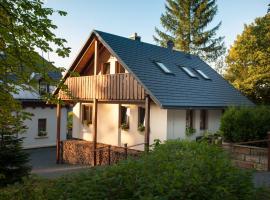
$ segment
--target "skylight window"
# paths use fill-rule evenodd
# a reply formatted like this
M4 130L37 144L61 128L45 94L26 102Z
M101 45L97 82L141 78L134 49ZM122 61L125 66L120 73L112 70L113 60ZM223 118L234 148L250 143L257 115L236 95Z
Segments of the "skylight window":
M155 62L165 73L172 74L172 72L167 68L168 67L163 64L164 63L159 62Z
M186 71L186 75L187 73L190 77L195 78L197 77L189 68L185 67L180 67L182 68L185 73Z
M210 79L204 72L199 69L196 69L197 72L204 78L210 80Z

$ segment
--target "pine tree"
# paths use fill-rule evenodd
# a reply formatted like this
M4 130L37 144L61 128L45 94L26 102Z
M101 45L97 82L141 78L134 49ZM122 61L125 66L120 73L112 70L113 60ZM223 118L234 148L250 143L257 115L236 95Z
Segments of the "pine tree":
M28 155L23 151L22 146L22 138L20 138L19 134L25 131L26 128L23 123L24 120L29 118L30 114L20 111L20 104L15 104L13 103L9 105L14 112L10 113L0 107L0 187L2 187L22 180L23 177L28 176L31 168L27 164L29 160Z
M203 59L210 62L214 61L221 55L225 52L224 44L223 41L224 37L216 37L216 31L221 27L221 22L211 29L206 30L207 27L212 21L217 12L216 0L166 0L165 13L160 16L161 24L165 30L164 32L155 27L155 31L157 35L153 37L155 41L162 46L166 46L167 42L171 39L173 41L177 50L180 50L185 52L194 54L199 56Z

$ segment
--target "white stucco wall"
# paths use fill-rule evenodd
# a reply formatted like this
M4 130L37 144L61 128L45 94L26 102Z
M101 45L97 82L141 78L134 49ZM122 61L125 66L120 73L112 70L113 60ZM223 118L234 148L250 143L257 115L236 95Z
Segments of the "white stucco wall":
M130 110L129 130L125 131L118 128L118 118L119 116L117 104L98 104L97 135L97 141L101 143L122 146L126 143L130 146L144 142L144 133L138 131L138 105L122 105L124 106L128 106ZM185 134L186 124L186 110L168 110L159 108L155 103L151 103L150 110L150 144L152 144L156 138L162 141L170 139L182 139L187 138ZM92 141L92 126L82 125L80 118L80 105L76 104L73 109L73 137L82 139ZM218 130L219 128L222 111L220 110L208 110L208 131L214 132ZM194 135L189 137L189 139L194 139L203 133L200 129L200 110L195 110L193 121L196 132ZM136 147L136 149L143 149L143 145Z
M23 147L26 148L34 148L51 146L55 146L56 144L56 121L57 123L56 114L56 107L51 108L49 107L42 108L40 107L27 107L23 110L32 114L35 115L31 117L31 120L25 120L24 123L28 128L26 132L20 135L21 137L25 137L23 141ZM61 140L65 140L66 139L67 129L67 110L66 108L62 108L61 113ZM42 119L40 118L46 118L47 120L46 124L47 136L45 137L39 137L38 134L38 119Z

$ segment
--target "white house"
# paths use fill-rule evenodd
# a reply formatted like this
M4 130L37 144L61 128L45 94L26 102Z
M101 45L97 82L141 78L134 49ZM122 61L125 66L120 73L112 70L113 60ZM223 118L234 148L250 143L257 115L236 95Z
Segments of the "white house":
M126 143L130 146L142 143L147 147L156 139L164 140L189 137L194 138L206 131L214 132L218 130L223 110L228 106L253 105L250 101L225 80L214 70L197 56L184 53L173 49L173 45L170 41L167 48L142 42L136 34L131 38L126 38L99 31L94 30L64 77L66 83L73 97L68 96L58 89L55 94L65 101L73 106L73 137L80 139L101 143L122 146ZM70 77L71 72L78 72L80 77ZM136 146L140 149L144 146Z
M25 138L23 140L23 148L27 149L30 148L36 148L54 146L56 145L56 106L48 104L42 100L40 94L47 92L51 92L56 88L46 83L41 79L38 80L39 84L39 91L35 92L26 91L21 89L18 94L13 95L15 99L19 100L22 104L23 110L34 115L29 119L25 120L24 123L27 128L26 132L18 136ZM64 140L66 139L67 127L67 120L63 120L61 124L61 139ZM68 111L67 107L63 107L61 114L62 119L67 119L67 111ZM50 72L52 73L47 74L53 78L59 78L60 75L55 74L55 72Z

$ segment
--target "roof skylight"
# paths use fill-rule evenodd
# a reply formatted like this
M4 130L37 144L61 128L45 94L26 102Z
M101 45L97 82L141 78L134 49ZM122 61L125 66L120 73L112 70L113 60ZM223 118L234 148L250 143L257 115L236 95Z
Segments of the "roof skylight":
M189 68L185 67L180 67L182 68L185 73L186 71L186 75L187 73L190 77L195 78L197 77Z
M199 69L196 69L197 72L204 78L210 80L210 79L204 72Z
M172 74L172 72L167 68L168 67L163 64L164 63L159 62L154 62L166 73Z

